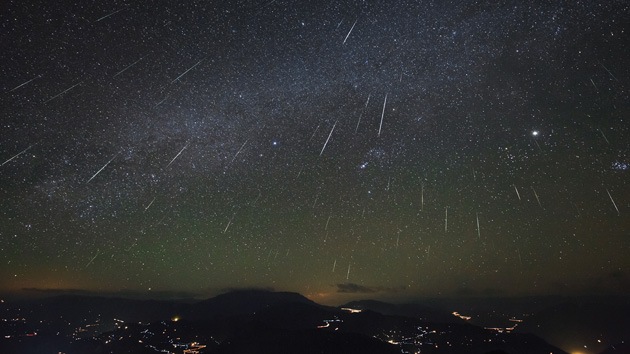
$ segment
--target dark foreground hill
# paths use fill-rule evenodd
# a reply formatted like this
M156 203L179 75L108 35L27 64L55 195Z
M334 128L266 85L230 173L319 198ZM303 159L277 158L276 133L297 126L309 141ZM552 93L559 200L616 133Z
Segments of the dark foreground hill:
M548 341L560 346L572 348L582 348L586 347L593 352L603 351L607 348L609 353L630 353L630 351L618 349L624 347L624 342L630 342L630 321L627 316L630 312L630 297L605 296L607 297L588 297L564 299L557 303L535 312L523 325L520 330L524 332L529 332L548 339Z

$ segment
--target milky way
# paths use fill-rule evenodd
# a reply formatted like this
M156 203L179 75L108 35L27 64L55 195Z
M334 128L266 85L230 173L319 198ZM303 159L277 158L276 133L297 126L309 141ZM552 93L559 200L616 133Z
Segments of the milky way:
M352 289L375 296L494 295L565 293L627 293L630 289L630 189L628 185L630 152L628 44L630 9L626 2L502 1L496 4L474 1L162 1L140 4L125 2L8 2L1 20L0 98L2 133L0 140L0 253L2 289L84 289L98 291L163 291L204 295L234 287L270 287L335 298Z

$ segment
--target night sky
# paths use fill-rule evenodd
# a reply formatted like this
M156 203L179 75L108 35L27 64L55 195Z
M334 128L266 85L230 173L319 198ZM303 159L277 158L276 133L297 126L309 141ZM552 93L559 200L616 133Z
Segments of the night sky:
M232 288L267 288L299 292L324 303L351 297L496 296L562 294L630 294L630 40L630 4L626 1L329 1L245 0L239 1L74 2L4 1L0 21L0 291L79 289L89 291L207 296Z

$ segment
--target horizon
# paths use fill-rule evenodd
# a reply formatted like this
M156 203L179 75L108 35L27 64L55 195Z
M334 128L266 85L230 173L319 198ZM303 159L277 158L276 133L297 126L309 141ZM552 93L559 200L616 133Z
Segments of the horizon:
M341 293L336 297L325 294L305 294L293 291L268 288L237 288L221 289L211 293L187 293L164 291L149 291L145 292L125 290L111 291L97 291L81 289L49 289L27 288L16 291L8 291L0 292L0 299L15 301L43 299L64 296L69 296L150 301L198 302L233 293L247 292L256 293L283 293L296 294L322 305L337 307L356 301L375 301L393 304L414 304L442 302L465 303L472 301L515 300L529 300L534 301L544 299L553 299L566 301L577 300L600 300L618 298L626 298L626 294L541 294L499 295L486 296L480 295L465 295L459 294L432 296L400 296L396 297L375 293Z
M137 293L110 293L69 290L61 292L44 291L40 289L24 289L36 297L9 299L1 297L4 313L14 315L3 319L11 323L48 323L61 314L63 319L68 314L75 322L61 322L65 326L82 328L82 323L91 323L91 327L109 331L108 323L114 325L114 330L122 328L113 324L136 323L143 328L168 323L185 323L187 330L218 320L224 322L224 316L235 316L248 323L258 314L257 308L275 309L276 316L261 310L261 318L284 318L284 307L292 303L304 305L303 299L313 306L290 308L307 314L316 309L323 323L343 320L329 319L337 310L350 315L368 310L377 314L368 314L359 321L361 325L391 322L382 320L383 316L392 320L419 320L422 326L412 327L430 334L429 328L434 326L449 329L434 338L446 343L453 340L470 345L470 338L457 331L451 336L452 325L464 326L478 335L495 337L503 332L503 340L511 340L523 335L538 337L572 354L583 353L595 354L623 342L626 320L620 308L629 308L630 302L626 296L562 296L558 295L513 297L461 297L417 298L412 301L388 301L384 299L347 299L341 303L326 304L298 293L257 288L224 289L224 293L201 299L146 298ZM391 332L383 331L381 341L399 345L411 345L405 341L391 341ZM325 325L313 326L312 317L305 315L309 330L318 331L329 326ZM111 334L101 337L92 336L90 340L110 342ZM5 338L20 338L20 331L10 330ZM51 327L52 333L59 337L60 327ZM569 319L572 326L557 329L558 324L567 324ZM303 316L296 316L291 309L289 318L298 319ZM148 315L151 321L141 320ZM22 339L23 343L33 343Z

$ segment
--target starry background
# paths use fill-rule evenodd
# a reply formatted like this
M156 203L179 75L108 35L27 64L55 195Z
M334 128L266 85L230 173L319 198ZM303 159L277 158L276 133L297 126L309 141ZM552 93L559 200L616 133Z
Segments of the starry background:
M0 242L0 291L66 289L207 295L229 288L260 287L301 292L323 302L348 296L379 297L552 294L630 293L630 152L628 43L630 8L626 1L301 1L249 1L63 2L9 1L2 4L0 66Z

